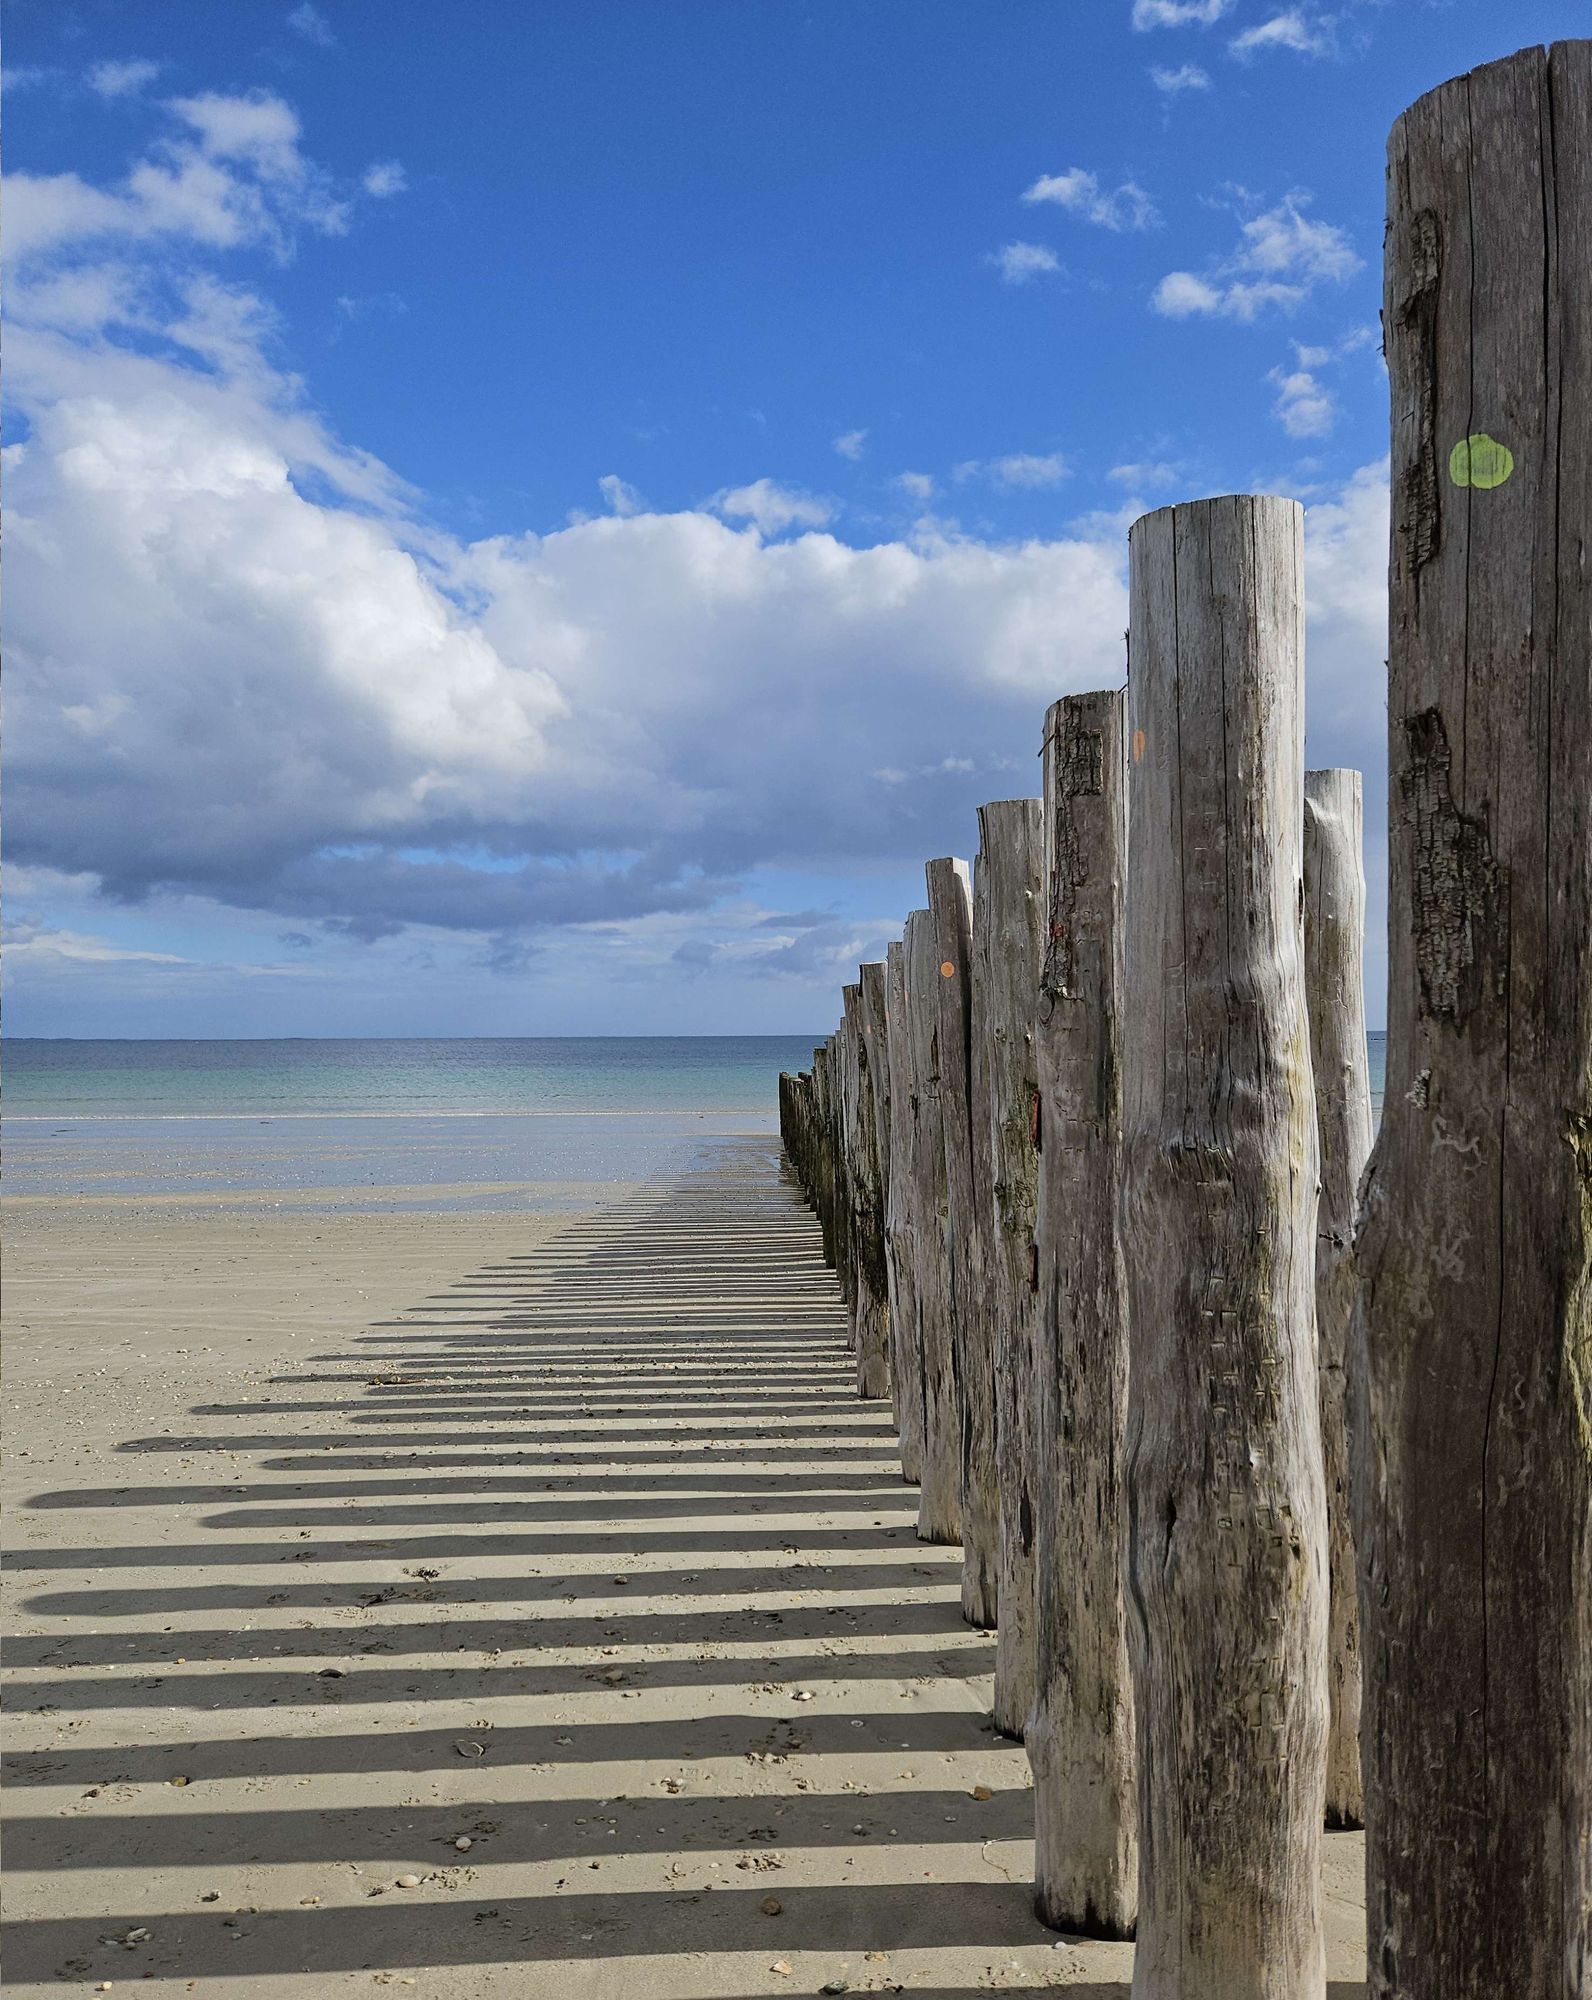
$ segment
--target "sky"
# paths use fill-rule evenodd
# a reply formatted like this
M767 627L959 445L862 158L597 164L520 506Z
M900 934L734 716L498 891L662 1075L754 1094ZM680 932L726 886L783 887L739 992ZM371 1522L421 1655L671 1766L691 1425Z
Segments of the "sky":
M1127 526L1149 508L1218 491L1280 491L1306 504L1308 763L1366 770L1370 1021L1384 1019L1386 390L1378 327L1385 135L1407 102L1474 63L1588 29L1586 0L790 0L227 0L8 0L5 74L8 1024L17 1035L826 1033L846 981L924 899L922 861L975 846L977 804L1036 790L1042 712L1059 694L1123 681Z

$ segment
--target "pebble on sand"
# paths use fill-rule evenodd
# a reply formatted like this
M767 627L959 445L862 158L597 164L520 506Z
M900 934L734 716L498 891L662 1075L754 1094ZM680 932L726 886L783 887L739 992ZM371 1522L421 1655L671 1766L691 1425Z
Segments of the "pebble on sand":
M410 1873L405 1873L396 1878L395 1886L404 1889L414 1889L420 1886L420 1876Z

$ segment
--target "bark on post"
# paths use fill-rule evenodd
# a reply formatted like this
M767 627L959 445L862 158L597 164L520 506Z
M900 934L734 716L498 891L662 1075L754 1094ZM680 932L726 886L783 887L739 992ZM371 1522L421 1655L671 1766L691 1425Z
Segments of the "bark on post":
M830 1113L832 1037L813 1051L813 1085L817 1175L813 1192L820 1224L823 1259L829 1267L838 1269L839 1262L833 1194L836 1176L832 1122Z
M858 1395L868 1399L881 1398L888 1393L888 1293L884 1254L884 1190L881 1160L881 1117L877 1044L871 1027L870 974L876 974L881 1002L883 964L861 966L857 987L847 987L847 1011L853 1039L856 1092L853 1199L857 1292L855 1313Z
M923 1420L921 1349L916 1276L918 1223L916 1205L918 1095L908 1000L906 946L904 941L889 944L886 959L887 1040L890 1083L891 1176L887 1196L886 1260L889 1291L889 1327L892 1406L900 1441L903 1478L915 1484L921 1476Z
M1122 693L1096 692L1065 698L1048 711L1044 740L1046 925L1036 1025L1039 1088L1035 1448L1036 1696L1026 1740L1036 1788L1036 1913L1054 1927L1107 1938L1132 1936L1136 1913L1138 1853L1133 1704L1125 1637L1122 1580L1123 1452L1128 1370L1127 1306L1118 1217L1122 1130L1123 920L1127 841Z
M1327 1505L1329 1597L1328 1675L1330 1706L1326 1785L1326 1825L1337 1828L1360 1826L1363 1818L1359 1736L1361 1689L1358 1601L1350 1491L1345 1367L1356 1292L1352 1239L1358 1184L1371 1147L1372 1129L1363 981L1365 886L1363 869L1361 780L1358 770L1331 769L1306 772L1304 799L1305 970L1320 1161L1315 1283L1320 1411Z
M995 1499L998 1627L992 1715L998 1730L1020 1738L1027 1720L1034 1689L1032 1427L1035 1390L1033 1257L1038 1165L1032 1136L1035 1089L1034 1017L1041 952L1042 809L1037 798L990 803L979 808L980 846L975 875L972 1008L974 1164L984 1252L984 1304L991 1328L994 1452L990 1473Z
M974 978L971 881L967 863L944 856L927 863L928 899L935 933L939 1071L946 1168L952 1340L951 1369L937 1388L930 1377L930 1427L934 1427L937 1392L940 1423L955 1432L963 1560L961 1597L963 1617L977 1625L993 1625L997 1614L999 1509L995 1480L995 1433L993 1327L983 1269L984 1234L978 1182L988 1178L975 1163L980 1145L974 1122L972 1012Z
M1301 939L1302 703L1302 509L1274 497L1231 497L1160 510L1137 521L1130 536L1129 849L1133 861L1125 927L1123 1236L1129 1300L1126 1591L1137 1728L1141 1854L1134 2000L1321 2000L1324 1978L1320 1877L1326 1726L1326 1533L1313 1312L1317 1158Z
M950 1230L944 1128L939 993L941 959L933 916L926 910L911 913L906 928L908 1001L918 1102L914 1155L915 1266L923 1408L918 1535L924 1541L955 1544L961 1541L960 1498L960 1410L954 1369Z
M1404 113L1390 138L1385 316L1393 417L1390 679L1390 972L1387 1087L1360 1220L1354 1475L1361 1584L1370 1992L1380 2000L1580 2000L1592 1983L1592 562L1592 42L1527 50L1441 86Z

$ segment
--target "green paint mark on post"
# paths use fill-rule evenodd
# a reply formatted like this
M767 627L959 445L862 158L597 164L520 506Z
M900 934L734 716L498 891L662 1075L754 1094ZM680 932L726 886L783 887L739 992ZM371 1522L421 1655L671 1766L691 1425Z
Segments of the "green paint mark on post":
M1472 487L1488 490L1501 486L1509 479L1514 468L1514 458L1509 448L1485 433L1475 433L1455 444L1449 456L1449 472L1452 482L1458 487Z

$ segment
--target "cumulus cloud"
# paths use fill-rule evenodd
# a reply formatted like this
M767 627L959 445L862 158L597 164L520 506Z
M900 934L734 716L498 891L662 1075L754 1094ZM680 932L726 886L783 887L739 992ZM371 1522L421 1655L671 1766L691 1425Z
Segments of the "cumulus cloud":
M1273 412L1289 436L1301 439L1323 437L1330 433L1336 417L1336 406L1331 393L1309 369L1301 367L1292 370L1277 368L1270 371L1268 379L1277 389Z
M1020 197L1026 203L1051 203L1090 222L1115 232L1147 229L1159 222L1159 215L1146 192L1130 179L1112 190L1102 190L1098 175L1078 166L1062 174L1040 176Z
M857 429L838 436L832 441L832 447L837 454L848 460L855 462L862 457L868 435L867 429Z
M907 869L966 833L979 799L1029 783L1042 708L1060 692L1119 682L1126 608L1122 522L1085 522L1054 538L990 544L925 523L912 535L856 547L831 530L834 502L764 477L672 514L651 511L616 473L600 482L610 513L554 530L461 541L428 526L401 478L332 431L272 361L272 314L245 285L149 261L149 237L57 236L15 298L7 364L22 441L8 452L12 861L76 884L84 908L179 896L264 931L396 952L412 930L512 971L543 934L642 940L654 966L693 939L746 977L831 975L883 939L883 928L839 915L814 923L725 917L750 875ZM1379 576L1365 555L1385 475L1374 471L1322 512L1327 559L1316 579L1312 671L1363 735ZM297 128L256 106L236 115L192 98L182 126L203 158L259 192L294 181ZM1044 489L1066 476L1061 454L1019 453L977 462L980 478ZM47 945L56 966L97 947L89 914L48 927L85 943ZM930 475L908 474L900 490L927 500Z
M116 99L138 94L159 75L162 65L158 62L146 59L99 62L89 70L87 78L90 88L103 98Z
M283 100L267 91L233 95L211 92L170 100L164 107L172 128L116 187L97 188L74 173L51 175L6 175L7 250L13 269L96 245L164 240L217 250L261 243L285 258L300 227L336 236L348 229L348 203L335 195L330 178L300 151L298 117Z
M1009 242L990 257L1006 283L1016 285L1026 284L1039 275L1060 273L1062 266L1054 251L1045 246L1019 240Z
M1242 220L1237 248L1203 275L1183 270L1169 272L1156 287L1151 299L1156 311L1169 318L1222 317L1251 323L1269 306L1292 312L1322 283L1342 283L1362 266L1341 227L1312 219L1305 211L1309 197L1293 192L1275 206Z
M1137 31L1192 26L1210 27L1230 11L1234 0L1133 0L1132 26Z
M1211 89L1211 80L1207 72L1197 64L1186 63L1176 67L1153 66L1149 72L1156 89L1169 98L1185 93L1205 91Z
M763 534L777 534L791 527L823 527L834 517L835 505L823 497L784 486L767 476L747 485L720 491L707 503L711 510L727 519L749 521Z
M935 478L927 473L909 470L897 474L894 482L909 498L925 503L934 497L936 490Z

